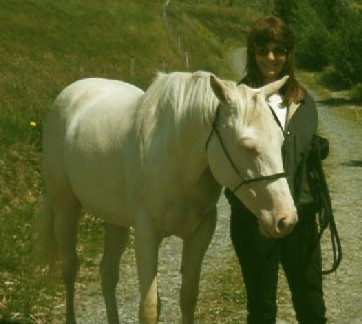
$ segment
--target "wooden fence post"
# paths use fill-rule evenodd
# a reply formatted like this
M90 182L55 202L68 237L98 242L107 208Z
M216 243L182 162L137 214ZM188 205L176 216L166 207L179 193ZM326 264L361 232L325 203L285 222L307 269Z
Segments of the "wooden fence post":
M166 66L166 62L162 59L160 63L160 70L163 72L167 72Z
M135 59L133 55L132 54L130 59L129 66L129 74L131 79L134 79L135 75Z
M189 59L188 52L186 51L184 52L185 66L186 70L189 70Z

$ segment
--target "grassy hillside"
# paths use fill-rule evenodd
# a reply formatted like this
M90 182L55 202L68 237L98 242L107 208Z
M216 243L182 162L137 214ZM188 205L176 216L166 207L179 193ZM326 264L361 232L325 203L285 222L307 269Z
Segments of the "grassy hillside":
M226 78L234 77L225 59L227 51L244 43L243 30L255 17L249 11L247 16L243 10L208 6L196 6L173 2L169 5L166 24L162 15L162 1L66 0L61 1L45 0L7 0L0 3L0 226L0 320L13 318L25 323L51 323L50 314L54 312L54 294L62 301L61 289L55 283L46 287L34 263L31 251L34 220L40 206L43 188L40 176L41 134L46 113L57 93L66 85L77 79L93 76L122 79L146 89L156 70L186 70L185 52L189 59L189 70L206 69ZM87 223L87 218L81 225L80 249L87 242L87 251L83 253L81 262L100 252L102 238L101 223L93 220Z
M48 0L10 0L1 2L0 7L1 30L0 41L1 73L0 77L1 129L13 134L9 137L2 132L1 145L13 144L26 138L28 129L17 120L13 112L22 110L21 120L41 120L44 114L44 108L49 106L55 95L62 87L74 80L89 76L97 76L121 79L132 82L141 87L147 87L156 70L165 68L169 70L185 70L184 53L188 52L190 69L207 69L228 77L227 67L222 64L222 55L230 46L243 41L241 27L254 18L240 10L216 7L190 6L170 2L168 18L168 28L162 21L162 1L151 2L143 1L92 1L76 0L56 2Z

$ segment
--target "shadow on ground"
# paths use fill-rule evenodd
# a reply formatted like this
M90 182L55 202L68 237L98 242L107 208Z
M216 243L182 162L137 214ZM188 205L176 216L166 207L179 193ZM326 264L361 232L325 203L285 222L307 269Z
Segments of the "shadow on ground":
M341 165L351 167L362 167L362 160L349 160L351 161L341 163Z

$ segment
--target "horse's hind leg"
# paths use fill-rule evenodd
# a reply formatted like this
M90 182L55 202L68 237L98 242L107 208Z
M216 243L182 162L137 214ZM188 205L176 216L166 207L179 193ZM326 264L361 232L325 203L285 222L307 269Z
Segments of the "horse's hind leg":
M194 324L194 313L197 301L199 289L199 282L202 262L213 235L216 223L216 210L213 210L206 218L200 226L195 234L184 239L183 244L182 267L182 282L180 294L180 302L182 314L182 324Z
M106 224L105 228L106 230L104 250L103 257L100 266L100 270L102 278L102 289L106 307L108 322L110 324L119 324L119 320L115 290L119 279L119 265L121 257L127 246L129 234L129 228L125 227Z
M80 205L77 200L72 198L61 204L53 205L53 210L55 218L54 222L55 234L59 252L62 263L62 274L66 289L66 324L75 324L74 298L75 284L76 277L79 266L76 250L77 228L80 212Z

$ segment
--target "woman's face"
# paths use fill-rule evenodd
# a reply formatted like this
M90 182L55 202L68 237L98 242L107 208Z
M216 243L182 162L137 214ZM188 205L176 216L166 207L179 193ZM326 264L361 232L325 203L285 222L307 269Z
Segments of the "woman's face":
M255 49L256 61L258 67L264 79L264 84L269 83L278 79L281 73L286 62L287 54L287 49L280 44L273 42L269 42L264 46L260 46L256 45Z

